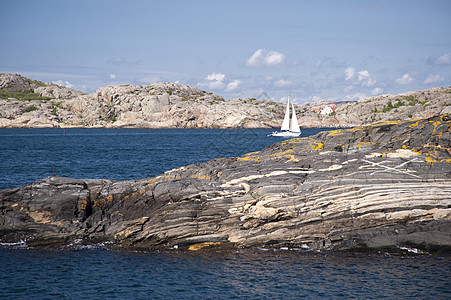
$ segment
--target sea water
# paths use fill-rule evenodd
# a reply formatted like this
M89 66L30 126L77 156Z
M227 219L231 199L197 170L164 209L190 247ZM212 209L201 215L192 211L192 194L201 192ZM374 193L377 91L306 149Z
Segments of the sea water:
M451 299L451 260L449 255L431 255L399 256L387 253L371 254L308 252L295 249L242 249L223 251L212 250L196 252L172 250L156 252L133 252L112 250L103 245L72 247L56 250L29 249L25 244L5 244L0 242L0 299L294 299L298 298L315 299L323 298L392 299ZM17 187L45 177L56 175L77 178L102 178L116 180L139 179L158 175L167 170L189 164L208 161L214 158L236 156L259 150L283 139L276 137L267 137L271 130L260 129L220 130L208 129L162 130L112 129L0 129L0 189ZM304 129L302 137L317 133L318 129Z
M139 179L156 176L168 170L190 164L208 161L215 158L238 156L262 149L283 139L278 137L267 137L271 129L80 129L14 129L0 128L0 189L18 187L48 176L60 176L84 179L105 179L120 180ZM301 136L307 136L318 133L321 129L304 129Z
M0 249L0 299L339 299L451 299L450 272L450 256L428 256L410 257L369 254L307 252L293 250L261 249L243 249L224 251L180 252L176 251L160 252L124 252L99 248L75 250Z

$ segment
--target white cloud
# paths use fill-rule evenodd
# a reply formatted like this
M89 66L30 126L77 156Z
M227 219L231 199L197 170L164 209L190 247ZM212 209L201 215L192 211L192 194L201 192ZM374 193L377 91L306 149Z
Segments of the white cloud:
M444 79L441 75L437 74L433 75L434 74L430 74L424 81L423 83L425 84L436 83L444 81Z
M87 86L85 85L80 85L72 84L71 82L62 80L56 80L58 81L53 81L53 83L58 85L66 87L71 89L85 91L87 90Z
M350 101L360 100L368 97L367 96L367 95L363 93L354 93L356 94L346 95L344 98L344 100L352 100Z
M225 78L225 74L213 72L213 73L209 75L208 74L206 78L207 82L207 86L212 89L222 89L225 87L225 83L223 82Z
M451 64L451 53L447 52L449 53L446 53L439 57L436 62L437 65L447 65Z
M346 76L345 80L348 81L354 77L355 76L355 72L356 72L355 68L350 67L348 68L344 71L344 72Z
M117 78L116 74L112 74L114 73L110 74L109 73L109 77L112 81L113 80Z
M285 58L285 55L279 52L275 51L270 51L266 57L265 60L266 64L270 66L282 64Z
M74 85L68 81L59 80L52 82L55 83L55 84L69 88L72 88L70 89L74 88Z
M383 89L378 87L374 88L371 92L370 91L371 95L375 96L376 95L381 95L383 91Z
M362 71L359 71L358 74L358 80L361 81L365 80L371 76L371 74L366 70Z
M206 79L212 81L223 81L225 78L225 74L219 73L217 73L213 72L213 73L209 75L208 74Z
M359 71L358 74L358 81L362 83L360 85L369 87L374 85L377 82L371 76L373 75L366 70L362 71Z
M242 84L241 80L229 80L227 79L225 74L221 73L214 72L211 74L207 75L204 81L200 83L198 83L199 86L206 87L210 89L219 90L224 90L224 89L228 92L230 92L236 90Z
M288 86L292 84L292 81L282 79L277 81L276 80L275 85L278 87L284 87Z
M437 58L438 57L431 57L428 59L428 63L438 66L450 65L451 63L451 52L447 52L449 53L445 53Z
M344 72L345 74L345 80L347 81L351 81L352 79L353 84L359 84L363 86L369 87L374 85L375 83L376 85L376 80L372 78L372 76L370 72L366 70L364 70L356 72L356 69L352 67L347 67Z
M227 86L226 90L228 91L232 91L237 89L241 83L241 80L235 80L227 84Z
M281 64L284 62L285 56L284 54L276 51L268 51L264 49L258 49L251 57L246 60L245 65L248 66L256 67L261 66L276 66Z
M403 85L406 85L412 83L414 80L410 75L406 73L407 74L405 74L401 77L396 79L395 82L396 83Z

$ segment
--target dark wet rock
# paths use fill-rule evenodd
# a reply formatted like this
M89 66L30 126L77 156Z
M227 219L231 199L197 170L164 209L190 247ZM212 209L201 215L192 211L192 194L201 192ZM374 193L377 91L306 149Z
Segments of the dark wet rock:
M286 140L242 157L217 159L172 170L156 177L133 181L85 180L55 177L46 178L19 188L0 191L0 238L2 242L16 242L23 240L34 246L64 245L76 240L91 243L106 241L122 247L188 247L195 250L204 247L239 247L262 246L339 250L368 249L408 249L415 247L424 251L449 251L451 247L451 123L448 115L419 120L396 122L320 133L312 137Z

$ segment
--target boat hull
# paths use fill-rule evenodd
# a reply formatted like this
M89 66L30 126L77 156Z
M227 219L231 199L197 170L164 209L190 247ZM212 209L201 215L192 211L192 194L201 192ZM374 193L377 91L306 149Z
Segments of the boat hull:
M267 135L270 136L287 137L297 137L302 133L300 132L293 132L287 131L283 131L281 132L272 132L274 133Z

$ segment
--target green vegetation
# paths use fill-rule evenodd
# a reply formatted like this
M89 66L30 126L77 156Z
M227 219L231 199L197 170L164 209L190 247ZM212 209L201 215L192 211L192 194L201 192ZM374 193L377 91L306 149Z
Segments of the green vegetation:
M387 106L384 107L380 112L384 113L390 111L394 108L392 103L390 100L387 105Z
M58 108L62 108L61 103L62 105L63 101L58 101L60 102L52 102L52 105L57 107Z
M403 96L403 99L395 99L397 103L393 104L390 100L387 104L381 111L378 111L375 107L373 111L375 113L383 113L391 111L393 109L403 106L415 106L416 104L420 104L424 106L425 106L428 101L427 100L423 101L419 101L413 96ZM407 104L405 102L406 100Z
M44 97L38 94L33 92L30 90L26 90L10 92L0 89L0 99L5 99L14 98L18 100L24 101L39 100L43 100L45 101L53 99L49 97Z
M427 100L423 101L419 101L413 96L404 96L403 98L408 101L408 105L410 106L414 106L419 103L420 104L424 106L426 106L424 105L428 102Z
M35 106L33 105L32 105L30 106L29 106L23 109L23 113L24 113L35 111L39 109Z
M28 82L31 84L35 83L36 84L40 86L47 86L44 82L36 80L32 80L27 78Z
M408 101L408 105L410 106L414 106L414 105L419 102L413 97L415 96L404 96L404 99Z

